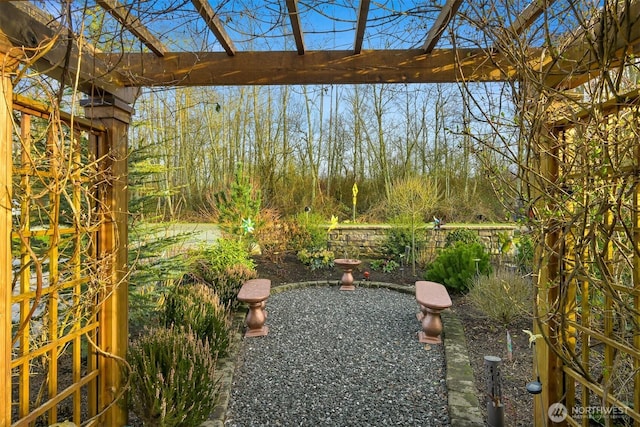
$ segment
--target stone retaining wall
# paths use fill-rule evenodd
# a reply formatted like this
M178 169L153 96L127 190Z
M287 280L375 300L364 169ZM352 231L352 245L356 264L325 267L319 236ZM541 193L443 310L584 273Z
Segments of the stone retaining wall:
M362 225L340 224L328 233L328 248L333 251L336 257L357 258L377 258L384 257L383 246L387 233L394 226L388 225ZM477 233L481 241L493 258L500 257L502 247L505 241L512 240L521 233L521 227L516 225L444 225L438 229L431 228L421 228L418 232L426 234L426 246L419 249L421 253L421 258L428 259L433 257L437 249L444 246L447 233L455 229L464 228L472 230ZM515 248L512 244L510 251L502 255L508 263L513 256Z

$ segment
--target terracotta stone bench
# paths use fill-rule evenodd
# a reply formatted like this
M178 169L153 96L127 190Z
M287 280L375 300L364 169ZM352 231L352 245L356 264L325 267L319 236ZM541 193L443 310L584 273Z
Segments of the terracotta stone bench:
M422 343L441 344L442 322L440 312L452 306L452 303L449 294L445 287L440 283L425 281L416 281L415 288L416 299L420 306L421 312L418 317L422 324L422 331L418 332L419 341Z
M248 303L249 309L246 319L247 330L244 337L249 337L264 336L268 334L268 326L264 325L266 318L266 310L265 312L266 301L270 294L271 281L268 279L248 279L243 285L238 293L237 300Z

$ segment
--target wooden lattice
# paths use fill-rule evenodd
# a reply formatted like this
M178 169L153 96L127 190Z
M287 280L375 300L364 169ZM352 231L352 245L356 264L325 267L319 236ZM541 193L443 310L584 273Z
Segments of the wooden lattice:
M73 420L77 425L97 414L98 368L96 344L100 326L98 314L101 289L95 239L100 226L100 205L95 196L100 176L94 150L89 145L89 133L96 139L104 138L105 129L86 120L65 115L20 97L14 97L14 120L19 131L13 138L13 225L12 230L13 276L11 305L12 323L12 344L11 359L12 383L3 391L12 395L11 423L15 425L31 425L36 421L50 424L65 419Z
M640 168L640 111L633 97L630 103L601 104L597 108L574 113L571 119L556 123L540 148L540 187L546 190L540 194L538 210L541 229L545 238L541 253L538 292L537 321L545 341L538 351L538 366L544 378L545 407L561 402L566 409L566 424L588 427L590 418L618 425L640 425L640 193L638 172Z

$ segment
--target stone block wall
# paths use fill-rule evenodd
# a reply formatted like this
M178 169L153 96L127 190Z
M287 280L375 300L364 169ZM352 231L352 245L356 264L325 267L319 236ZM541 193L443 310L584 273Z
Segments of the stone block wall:
M370 225L340 224L328 233L328 249L332 250L337 258L380 258L385 256L382 246L385 240L388 230L393 227L390 225ZM426 234L426 246L420 249L421 257L428 260L435 257L437 249L444 247L447 233L458 228L466 228L477 232L480 240L490 254L494 262L500 257L502 244L509 239L513 240L522 230L518 225L465 225L461 226L451 225L445 225L436 230L431 227L420 229L418 232ZM510 262L515 254L515 248L513 244L508 252L502 255L502 261Z

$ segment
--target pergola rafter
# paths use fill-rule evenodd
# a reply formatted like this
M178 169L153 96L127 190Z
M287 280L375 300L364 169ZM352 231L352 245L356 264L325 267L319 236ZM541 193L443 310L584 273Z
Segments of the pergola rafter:
M446 4L445 4L428 34L422 48L425 53L430 54L438 43L445 29L449 24L457 12L460 6L464 2L461 0L448 0Z
M219 18L211 6L208 0L192 0L192 3L205 21L207 25L214 34L220 44L221 44L227 55L232 56L236 53L236 49L232 41L226 32Z
M147 29L133 13L130 6L125 5L116 0L97 0L97 3L106 11L110 14L130 32L134 35L146 46L159 57L163 57L167 50L165 46Z
M370 4L370 0L361 0L359 5L358 12L356 28L354 44L354 53L357 54L361 53L362 49L363 42L368 16Z
M298 7L298 0L287 0L286 3L287 7L292 30L296 45L297 51L299 55L303 55L305 52L304 36L301 28L300 15Z
M77 75L80 90L87 93L105 92L116 94L124 87L127 79L116 69L108 67L93 54L97 51L86 44L79 45L76 41L69 38L67 32L55 31L39 19L41 15L34 11L33 6L25 2L0 2L0 35L4 35L9 43L0 44L1 50L11 54L37 71L61 81L70 82L74 81Z

